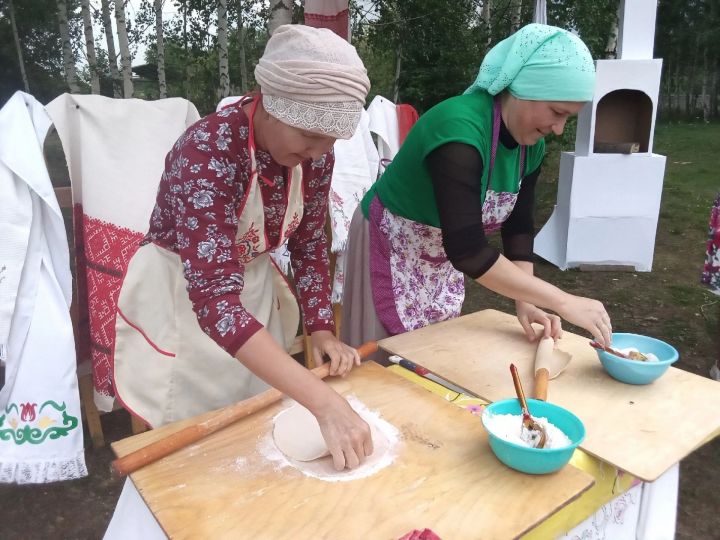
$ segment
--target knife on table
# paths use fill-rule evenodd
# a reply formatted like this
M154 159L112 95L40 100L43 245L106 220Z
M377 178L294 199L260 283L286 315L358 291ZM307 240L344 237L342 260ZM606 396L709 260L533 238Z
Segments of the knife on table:
M454 384L437 375L425 368L411 361L396 355L391 355L389 358L390 361L420 376L436 383L452 391L474 397L478 397L476 394L464 388Z

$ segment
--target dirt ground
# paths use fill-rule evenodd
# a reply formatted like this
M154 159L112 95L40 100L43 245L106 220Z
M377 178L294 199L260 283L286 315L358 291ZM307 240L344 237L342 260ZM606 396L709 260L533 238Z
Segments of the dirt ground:
M703 240L710 200L706 192L697 196L689 195L679 178L680 166L692 160L669 144L655 151L669 155L669 165L664 190L653 271L649 273L560 271L550 264L538 262L536 271L540 276L568 291L602 300L613 318L613 327L618 331L633 331L661 338L675 344L682 354L676 367L707 377L709 367L718 355L718 314L720 310L718 299L698 285L698 275L703 256ZM0 486L0 539L100 539L111 516L122 486L121 482L112 478L108 468L113 455L108 446L100 450L91 449L86 432L86 456L89 476L84 479L57 484L33 486ZM677 529L677 539L688 540L720 538L720 513L718 509L720 478L720 439L716 439L695 452L681 463L680 490ZM465 313L489 307L513 313L513 306L505 300L470 283L465 306ZM131 434L128 414L121 410L101 416L107 444ZM557 180L551 174L543 180L545 187L538 195L538 223L543 223L552 209ZM677 223L680 204L698 206L689 222ZM718 145L720 129L703 138ZM720 148L706 148L709 157L718 155ZM664 141L660 131L658 147ZM668 436L672 437L672 426L668 426Z

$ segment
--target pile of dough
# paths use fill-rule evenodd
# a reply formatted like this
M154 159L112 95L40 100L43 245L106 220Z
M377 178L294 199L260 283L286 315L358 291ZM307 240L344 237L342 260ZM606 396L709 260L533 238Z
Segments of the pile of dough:
M312 461L330 454L315 416L308 409L297 403L283 411L275 417L273 437L278 449L289 458L299 461Z

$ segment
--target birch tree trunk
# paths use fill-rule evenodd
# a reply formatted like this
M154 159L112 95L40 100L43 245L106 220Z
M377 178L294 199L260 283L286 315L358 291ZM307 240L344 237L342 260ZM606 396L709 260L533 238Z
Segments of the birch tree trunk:
M94 37L92 25L92 19L90 11L89 0L81 0L81 6L87 57L91 81L91 90L92 94L100 94L100 83L97 65L96 53L94 43Z
M14 10L13 0L9 0L9 12L14 40L18 56L19 66L25 92L30 93L29 83L24 64L24 60L23 56L21 43L17 29L16 20Z
M268 23L268 31L269 35L272 35L276 28L282 25L292 23L292 18L293 0L270 0L270 15Z
M127 99L133 97L133 86L132 79L131 60L124 9L124 0L114 0L115 15L120 53L122 71L123 89L123 97Z
M514 33L520 28L522 16L522 0L514 0L513 12L512 13L511 32Z
M106 38L109 66L111 75L113 90L113 97L118 98L122 97L120 90L120 76L117 65L117 58L112 28L112 23L110 9L109 0L101 0L101 6L103 25Z
M184 71L185 75L183 85L185 98L189 100L190 88L190 64L188 43L187 30L187 12L188 8L187 4L187 0L183 0L182 4L183 14L183 44L185 64L185 69Z
M402 47L399 42L396 52L396 67L393 86L393 102L397 103L399 99L400 79L401 69Z
M699 35L695 42L695 48L686 83L686 114L694 116L696 107L694 86L695 84L695 77L699 44Z
M165 54L164 50L163 31L162 8L163 0L155 0L154 9L155 7L156 25L157 59L157 64L159 88L159 96L162 100L167 97L167 89L164 58Z
M663 61L663 65L665 73L661 80L665 82L664 101L664 110L666 114L671 114L672 110L672 68L674 64L674 56L671 55Z
M605 50L605 57L608 59L615 59L617 56L617 49L618 27L618 17L617 13L612 22L612 24L606 45Z
M718 94L718 71L717 61L712 73L712 81L710 86L711 90L710 97L710 113L712 118L716 118L718 115L718 102L717 98Z
M80 91L77 81L75 66L75 61L73 54L68 21L66 0L57 0L59 30L61 39L64 68L66 80L71 93L79 93Z
M489 49L492 42L492 34L491 11L491 0L484 0L482 8L482 18L485 24L487 32L486 51Z
M682 62L677 61L675 69L675 75L674 79L675 85L675 104L674 109L676 113L680 113L681 109L681 72L680 67Z
M246 51L245 46L246 32L246 28L244 24L243 8L243 4L242 0L237 0L238 26L239 52L241 83L241 90L242 94L246 94L248 91L248 76L246 60Z
M703 119L705 123L709 123L710 119L710 100L708 94L708 73L707 50L707 46L705 46L703 53L703 72L701 96L702 104L703 115Z
M219 66L220 88L220 97L223 98L229 96L229 87L230 83L229 76L228 57L227 22L227 0L218 0L218 44Z
M532 23L547 24L547 2L544 0L536 0L533 10L533 16Z

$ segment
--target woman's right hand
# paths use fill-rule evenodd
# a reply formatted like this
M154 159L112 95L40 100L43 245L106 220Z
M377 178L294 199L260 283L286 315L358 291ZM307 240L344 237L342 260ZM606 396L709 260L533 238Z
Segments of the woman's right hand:
M592 334L595 341L604 346L611 346L611 341L612 327L610 318L601 302L593 299L567 294L564 300L556 311L561 317L572 324L583 328Z
M316 414L322 434L332 456L335 469L341 471L346 468L352 469L358 467L373 451L373 444L369 425L351 408L347 401L338 394L336 398L321 412Z

